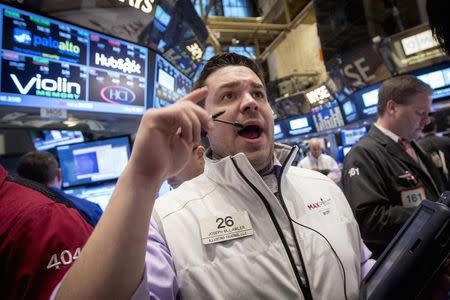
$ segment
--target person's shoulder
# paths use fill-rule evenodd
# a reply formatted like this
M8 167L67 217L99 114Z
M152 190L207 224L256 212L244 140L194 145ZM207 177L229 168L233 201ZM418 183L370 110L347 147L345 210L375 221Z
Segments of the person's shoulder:
M289 169L288 176L294 176L299 178L303 180L307 180L313 182L321 182L326 183L326 182L334 184L334 182L327 176L322 174L322 173L305 168L297 167L292 165Z
M54 287L59 281L79 254L93 229L80 215L77 211L53 200L41 193L28 187L12 182L6 182L0 188L0 217L2 221L0 226L1 254L11 268L10 276L11 286L7 287L6 293L13 293L17 296L23 295L24 297L39 298L48 297ZM14 282L23 282L22 288L14 286Z
M189 202L203 199L216 190L217 184L204 174L203 174L183 183L177 188L171 191L156 199L154 209L161 217L183 209Z

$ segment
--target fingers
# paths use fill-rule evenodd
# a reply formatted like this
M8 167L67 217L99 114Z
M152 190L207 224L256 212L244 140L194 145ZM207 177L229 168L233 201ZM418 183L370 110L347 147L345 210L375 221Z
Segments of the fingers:
M205 87L200 88L193 91L178 101L189 101L194 103L197 104L206 98L208 94L208 89L205 85Z

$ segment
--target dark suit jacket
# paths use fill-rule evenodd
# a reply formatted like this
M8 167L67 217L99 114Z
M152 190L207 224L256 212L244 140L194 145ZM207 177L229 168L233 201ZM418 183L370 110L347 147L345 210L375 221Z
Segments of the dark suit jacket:
M426 167L426 171L417 163L395 142L373 125L367 136L360 140L345 157L342 181L344 192L354 212L356 218L360 226L362 237L376 257L380 254L402 226L415 209L415 207L406 207L402 205L401 196L402 192L419 188L423 188L427 199L436 201L445 188L438 171L429 158L414 142L412 144L417 154ZM417 205L422 201L418 198ZM404 176L408 174L413 176Z

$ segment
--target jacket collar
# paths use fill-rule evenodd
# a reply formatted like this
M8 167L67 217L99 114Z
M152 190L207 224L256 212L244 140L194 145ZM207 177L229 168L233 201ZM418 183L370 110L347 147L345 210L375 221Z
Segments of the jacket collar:
M413 165L416 168L420 168L417 164L410 156L406 154L399 144L395 142L392 138L388 136L375 126L372 126L368 134L369 136L377 141L383 145L390 154L394 156L403 161L409 165Z
M222 158L223 159L216 160L212 158L212 152L210 148L206 151L205 158L205 173L208 177L218 179L218 177L224 177L228 176L229 172L226 171L233 167L233 165L237 165L245 174L251 177L260 177L259 175L250 163L244 153L240 153ZM287 145L275 143L274 146L274 162L278 161L281 165L282 174L282 178L289 168L295 158L298 149L296 146L292 147Z

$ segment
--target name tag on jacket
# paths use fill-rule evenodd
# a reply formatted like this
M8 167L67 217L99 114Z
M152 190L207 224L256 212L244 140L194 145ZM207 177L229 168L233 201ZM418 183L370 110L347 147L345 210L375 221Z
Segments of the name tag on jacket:
M212 216L201 220L200 223L201 236L203 245L221 242L253 235L254 233L249 216L246 210L217 216Z

